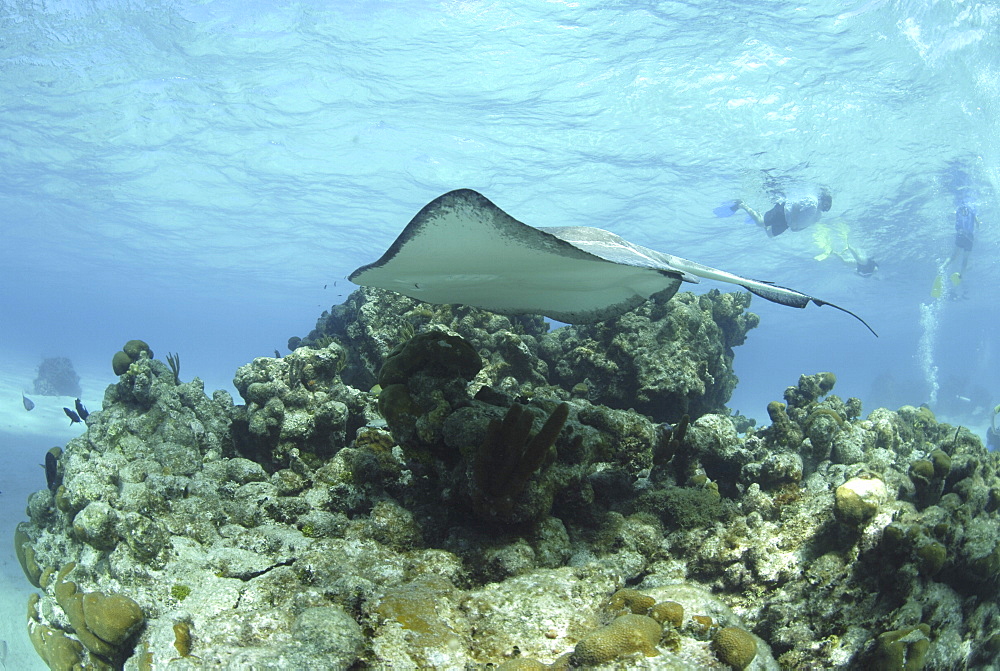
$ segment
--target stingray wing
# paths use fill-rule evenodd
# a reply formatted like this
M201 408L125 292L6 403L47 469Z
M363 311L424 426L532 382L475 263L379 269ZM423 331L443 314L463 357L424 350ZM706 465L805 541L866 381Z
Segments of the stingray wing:
M682 273L673 269L620 263L594 254L552 234L517 221L479 193L464 189L444 194L427 204L409 223L379 261L358 268L348 277L354 283L392 290L425 302L471 305L504 314L542 314L567 323L587 323L616 317L637 307L656 292L676 292Z

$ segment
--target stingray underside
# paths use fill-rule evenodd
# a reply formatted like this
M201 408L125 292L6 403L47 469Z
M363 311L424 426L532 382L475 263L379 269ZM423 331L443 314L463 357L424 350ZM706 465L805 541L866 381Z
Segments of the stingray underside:
M464 189L447 193L430 202L410 222L380 260L357 269L348 278L357 284L388 289L425 302L472 305L502 314L540 314L568 323L588 323L613 318L633 309L655 294L665 291L667 297L674 295L684 274L678 271L622 264L593 255L556 236L515 220L478 192Z

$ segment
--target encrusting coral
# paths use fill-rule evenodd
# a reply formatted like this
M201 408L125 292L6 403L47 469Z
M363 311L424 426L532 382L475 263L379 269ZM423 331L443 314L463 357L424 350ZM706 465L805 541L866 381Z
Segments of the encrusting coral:
M941 424L924 408L875 409L863 417L859 400L837 398L832 374L805 375L770 406L771 425L757 428L724 408L733 384L731 350L756 322L742 294L680 294L609 323L549 331L541 318L510 318L457 306L430 306L366 288L320 319L316 330L286 357L257 359L236 371L239 406L223 391L207 397L198 378L179 385L171 369L140 349L79 435L55 457L15 534L15 548L29 581L41 591L29 601L29 631L40 656L54 669L104 657L129 668L192 665L268 668L278 658L288 668L568 668L572 661L615 668L899 668L990 668L1000 656L1000 484L998 459L968 430Z

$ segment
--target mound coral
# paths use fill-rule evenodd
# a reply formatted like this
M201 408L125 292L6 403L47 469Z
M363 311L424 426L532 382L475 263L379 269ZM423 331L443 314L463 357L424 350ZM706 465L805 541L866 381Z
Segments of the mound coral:
M712 640L712 646L721 661L740 671L749 666L757 654L757 645L755 637L743 628L728 626L718 630Z
M656 620L645 615L627 614L618 617L609 624L590 633L577 644L571 657L571 662L578 666L603 664L634 653L642 653L647 656L655 656L659 654L656 646L660 639L662 628Z

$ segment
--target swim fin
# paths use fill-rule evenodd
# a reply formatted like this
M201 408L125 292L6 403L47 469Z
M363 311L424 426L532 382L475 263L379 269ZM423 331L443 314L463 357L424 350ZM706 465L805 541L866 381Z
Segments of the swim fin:
M831 235L828 227L821 223L814 226L813 235L813 241L821 251L813 257L817 261L822 261L829 257L833 252L831 241Z
M940 298L943 292L943 279L941 275L937 275L934 281L931 292L931 297L935 299Z
M729 217L736 213L739 210L738 201L732 200L734 201L727 201L712 210L716 217L723 218Z
M958 271L951 274L950 279L952 286L957 287L961 282L961 275Z

